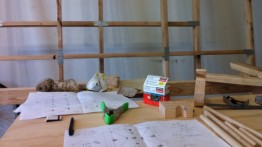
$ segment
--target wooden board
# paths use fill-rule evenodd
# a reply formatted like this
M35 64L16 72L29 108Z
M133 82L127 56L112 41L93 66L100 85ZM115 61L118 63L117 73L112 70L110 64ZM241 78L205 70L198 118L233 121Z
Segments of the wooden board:
M238 63L230 63L230 65L231 69L247 74L251 76L254 76L262 79L262 68L256 67L248 64Z
M256 86L262 86L262 79L256 78L251 78L253 77L247 78L249 77L244 78L240 76L236 75L232 75L218 74L214 74L208 73L206 76L206 80L212 82L226 83L233 84L243 85Z

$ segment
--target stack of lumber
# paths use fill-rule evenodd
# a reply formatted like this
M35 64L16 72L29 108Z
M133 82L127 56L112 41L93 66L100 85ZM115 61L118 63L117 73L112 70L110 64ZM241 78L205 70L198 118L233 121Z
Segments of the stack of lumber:
M207 73L205 69L197 69L196 72L195 90L194 93L194 105L197 106L204 106L205 102L204 101L205 94L207 86L206 82L210 82L226 84L241 85L250 86L254 86L254 89L258 87L262 87L262 68L255 67L247 64L237 63L230 63L230 66L232 69L240 72L239 75L216 74L211 73ZM239 93L243 93L244 88L240 89L238 89ZM262 92L261 90L260 93Z
M262 134L234 120L227 116L226 116L219 112L209 107L205 106L204 105L203 111L204 109L204 114L200 116L200 119L215 132L222 138L230 145L234 147L241 147L248 146L257 147L261 147L262 145Z
M206 81L212 82L225 83L241 85L260 86L262 86L262 68L255 67L247 64L237 63L230 63L231 70L232 69L240 72L240 75L235 75L217 74L212 74L210 73L206 74Z

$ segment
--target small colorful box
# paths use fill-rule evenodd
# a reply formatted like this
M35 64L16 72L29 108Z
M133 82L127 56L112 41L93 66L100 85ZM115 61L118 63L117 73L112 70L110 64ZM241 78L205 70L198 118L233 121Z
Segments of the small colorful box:
M159 105L159 101L169 101L170 99L170 92L169 85L167 85L169 78L165 77L150 75L148 75L144 83L143 87L144 95L143 94L144 103L153 105L157 106Z

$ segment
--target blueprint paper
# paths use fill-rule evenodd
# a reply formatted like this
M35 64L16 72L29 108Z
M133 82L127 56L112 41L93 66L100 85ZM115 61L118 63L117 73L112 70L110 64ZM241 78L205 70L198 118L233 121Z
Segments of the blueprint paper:
M136 103L129 99L121 95L115 94L117 93L107 92L103 93L103 94L95 92L91 92L85 91L87 92L81 92L77 93L71 92L34 92L30 93L26 101L18 108L13 112L21 112L19 120L23 120L34 119L49 116L56 115L79 114L95 112L100 112L100 105L102 101L105 101L108 106L114 108L121 106L123 103L128 102L129 104L129 108L135 108L139 106Z
M171 121L155 121L142 123L134 125L121 124L117 124L108 126L75 130L75 134L72 136L68 136L68 130L65 131L64 138L64 147L105 147L103 146L110 147L211 147L229 147L229 145L220 138L216 136L199 122L195 120L173 120Z

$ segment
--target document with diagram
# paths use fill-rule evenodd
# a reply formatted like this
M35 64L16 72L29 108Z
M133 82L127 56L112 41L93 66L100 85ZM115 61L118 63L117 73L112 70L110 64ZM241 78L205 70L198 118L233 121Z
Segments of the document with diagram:
M100 105L103 100L109 108L116 108L122 105L123 103L128 102L129 104L129 108L134 108L139 107L135 102L127 98L122 95L117 94L114 92L106 92L102 93L96 92L84 91L79 93L69 92L34 92L30 93L26 101L15 110L16 113L20 112L20 120L34 119L48 116L57 115L78 114L96 112L100 112Z
M106 147L169 147L211 147L229 147L229 145L210 131L202 124L196 120L173 120L171 121L154 121L141 123L133 125L123 124L118 124L93 128L89 128L76 130L73 136L68 136L68 130L65 131L64 138L64 147Z

